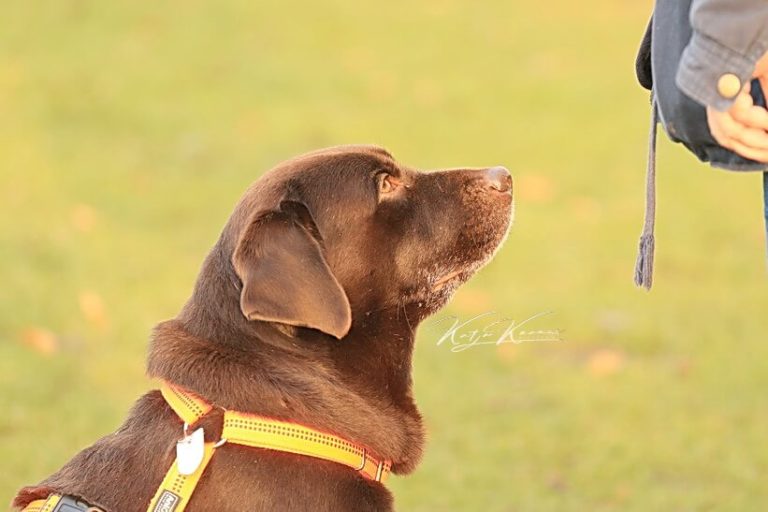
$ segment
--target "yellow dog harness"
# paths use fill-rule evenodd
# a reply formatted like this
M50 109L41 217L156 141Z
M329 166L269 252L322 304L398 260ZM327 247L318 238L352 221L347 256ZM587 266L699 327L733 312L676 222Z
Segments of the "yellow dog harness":
M380 459L372 455L364 448L337 436L319 431L302 425L235 411L225 410L221 438L217 443L204 441L202 427L189 434L187 429L212 410L214 406L193 393L167 382L162 382L160 390L166 401L184 423L184 438L177 443L177 456L147 508L147 512L183 512L216 449L225 443L282 451L340 463L353 469L366 478L380 482L385 482L391 470L391 461ZM62 496L54 493L45 500L37 500L29 504L22 512L65 512L61 507Z

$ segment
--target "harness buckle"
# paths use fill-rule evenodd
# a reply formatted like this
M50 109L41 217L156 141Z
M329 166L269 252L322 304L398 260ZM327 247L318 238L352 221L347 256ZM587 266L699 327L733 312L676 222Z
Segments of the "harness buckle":
M73 497L66 495L62 496L57 504L51 512L84 512L90 510L100 510L82 501L79 501Z

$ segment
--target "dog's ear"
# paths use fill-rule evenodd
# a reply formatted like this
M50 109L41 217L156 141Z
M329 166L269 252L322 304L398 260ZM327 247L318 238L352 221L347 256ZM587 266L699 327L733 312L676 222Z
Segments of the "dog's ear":
M284 201L279 211L272 211L256 215L241 236L232 257L234 268L242 283L240 303L242 313L247 319L274 322L316 329L340 339L346 335L351 325L351 310L347 296L331 270L324 256L318 233L310 214L304 205L293 201Z

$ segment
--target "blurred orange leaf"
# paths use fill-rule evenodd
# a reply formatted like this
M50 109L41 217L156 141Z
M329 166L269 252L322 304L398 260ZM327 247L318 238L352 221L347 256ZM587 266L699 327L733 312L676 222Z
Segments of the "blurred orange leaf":
M97 221L97 213L91 206L84 204L78 204L73 209L71 213L71 221L73 226L80 232L87 233L93 229Z
M515 194L521 201L537 203L545 203L549 202L554 198L555 192L555 185L552 179L544 175L528 174L523 174L516 178L515 183Z
M515 359L518 353L518 348L515 344L511 343L502 343L497 346L497 353L500 359L506 362L510 362Z
M587 369L590 374L597 377L603 377L612 375L622 370L625 365L626 359L623 353L616 350L608 349L601 349L592 353L587 363Z
M102 298L97 292L91 291L82 291L79 296L79 306L84 319L93 326L99 328L103 328L107 326L107 319L106 310Z
M39 354L46 356L52 356L59 350L59 341L54 333L46 329L37 327L29 327L22 331L21 337L24 344Z
M462 313L478 314L492 310L492 296L487 292L479 289L469 288L462 288L457 292L452 301L452 305Z

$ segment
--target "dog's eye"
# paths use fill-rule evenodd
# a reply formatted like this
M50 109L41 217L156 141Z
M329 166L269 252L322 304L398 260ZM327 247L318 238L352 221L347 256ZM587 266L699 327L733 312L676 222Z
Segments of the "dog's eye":
M396 190L400 183L398 180L391 175L386 173L380 173L377 178L378 178L378 189L380 195L385 195L391 193Z

